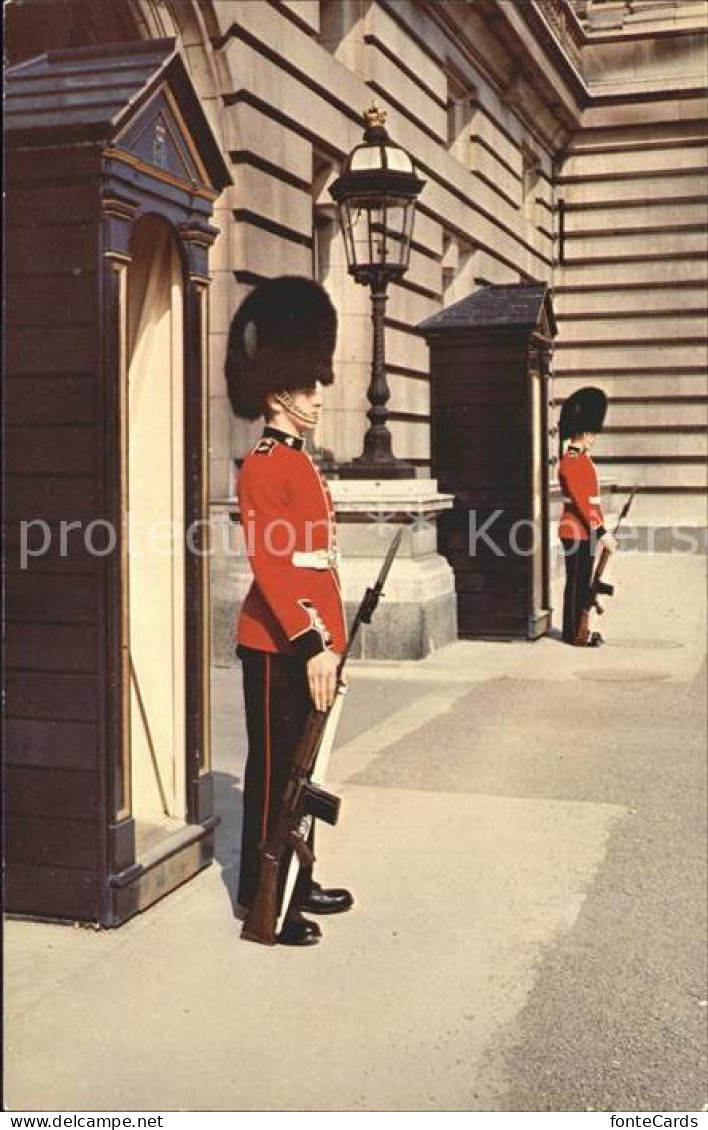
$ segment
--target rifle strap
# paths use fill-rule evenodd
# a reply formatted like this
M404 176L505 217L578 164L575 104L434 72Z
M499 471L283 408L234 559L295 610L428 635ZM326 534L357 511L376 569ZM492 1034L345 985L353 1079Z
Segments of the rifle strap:
M286 837L286 841L296 854L301 867L304 871L311 871L315 861L315 857L302 834L297 830L291 830Z

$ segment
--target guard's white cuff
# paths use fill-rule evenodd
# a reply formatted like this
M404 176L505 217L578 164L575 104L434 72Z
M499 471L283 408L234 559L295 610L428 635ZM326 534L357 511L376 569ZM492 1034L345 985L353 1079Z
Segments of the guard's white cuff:
M298 568L306 568L319 570L338 569L340 562L340 555L339 551L335 549L330 550L322 549L310 552L300 551L294 551L292 555L292 565Z

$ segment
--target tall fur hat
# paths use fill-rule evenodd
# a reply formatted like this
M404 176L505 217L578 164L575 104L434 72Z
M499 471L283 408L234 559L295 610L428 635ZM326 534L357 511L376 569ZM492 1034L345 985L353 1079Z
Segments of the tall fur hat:
M236 415L252 420L263 414L267 396L281 392L313 387L317 381L329 386L334 380L332 364L337 332L337 314L329 296L318 282L303 276L282 276L260 282L242 302L231 322L225 368L229 400Z
M561 409L559 424L559 432L561 447L565 439L588 432L596 433L601 431L603 426L607 408L607 395L600 389L593 386L584 386L573 393L564 403Z

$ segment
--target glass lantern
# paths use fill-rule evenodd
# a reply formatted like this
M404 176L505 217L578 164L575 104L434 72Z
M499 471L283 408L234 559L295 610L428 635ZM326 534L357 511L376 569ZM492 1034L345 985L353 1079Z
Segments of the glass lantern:
M355 147L347 159L343 173L331 186L330 191L338 207L340 224L344 239L349 273L361 284L383 283L402 277L408 268L413 229L416 200L425 182L417 176L412 159L406 151L391 142L384 126L385 112L373 106L364 115L366 126L363 143Z

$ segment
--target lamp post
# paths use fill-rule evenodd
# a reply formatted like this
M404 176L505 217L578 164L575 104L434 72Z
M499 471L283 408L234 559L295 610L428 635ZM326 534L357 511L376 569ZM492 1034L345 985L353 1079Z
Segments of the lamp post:
M339 474L346 478L413 478L415 473L413 467L397 459L393 454L391 436L386 423L389 413L386 406L390 397L385 368L384 321L388 282L402 278L408 269L416 200L425 182L418 177L410 155L391 141L384 126L386 112L373 105L364 113L365 129L363 142L355 147L347 158L342 175L330 186L330 192L338 207L339 220L345 243L348 271L359 284L371 286L373 334L373 350L371 380L367 391L370 425L365 435L363 455L339 467Z

